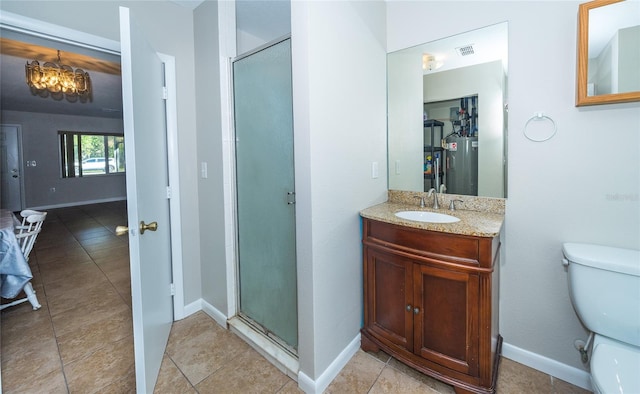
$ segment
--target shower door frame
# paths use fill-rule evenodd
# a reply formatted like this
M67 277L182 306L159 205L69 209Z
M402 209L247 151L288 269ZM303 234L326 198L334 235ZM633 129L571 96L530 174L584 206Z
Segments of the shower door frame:
M277 346L290 356L297 360L298 356L297 348L293 347L285 341L273 333L267 328L253 319L241 310L240 257L240 240L239 221L238 214L239 210L238 195L238 174L236 140L237 140L235 103L235 86L234 63L245 58L249 57L270 47L274 46L291 39L291 35L289 34L268 42L250 51L229 59L229 67L230 115L230 122L232 133L231 146L232 176L232 185L233 195L231 199L233 206L234 240L234 269L235 273L234 288L235 297L234 301L235 317L239 319L254 331L266 338ZM295 197L294 198L293 204L294 214L293 242L294 246L294 258L296 258L295 250L296 246L295 221ZM297 308L297 282L296 285L296 331L298 326L298 320L299 316ZM294 195L295 196L295 163L292 160ZM299 333L296 334L296 345L299 345ZM293 118L291 127L292 139L294 138L293 131ZM291 114L293 117L293 108L291 108ZM293 158L296 152L292 151ZM292 141L292 150L294 149L294 145ZM297 260L295 264L297 272Z

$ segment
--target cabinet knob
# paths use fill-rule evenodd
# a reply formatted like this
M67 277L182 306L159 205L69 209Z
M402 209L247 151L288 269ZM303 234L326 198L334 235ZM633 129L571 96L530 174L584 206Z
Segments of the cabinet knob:
M420 313L420 309L417 307L415 307L413 311L415 315L418 315Z
M410 312L412 308L412 307L409 303L406 307L406 310Z

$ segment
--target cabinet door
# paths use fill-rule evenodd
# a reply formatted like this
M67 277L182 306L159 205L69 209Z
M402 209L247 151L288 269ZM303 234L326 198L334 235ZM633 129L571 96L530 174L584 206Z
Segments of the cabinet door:
M472 376L478 376L479 312L478 294L479 280L478 275L437 268L416 263L414 270L414 302L419 311L415 315L414 352L424 358L456 371Z
M412 279L413 262L400 256L379 251L371 248L366 248L366 280L365 303L367 310L365 317L365 325L367 330L379 338L413 351L413 317L412 313L413 307L411 300L413 296Z

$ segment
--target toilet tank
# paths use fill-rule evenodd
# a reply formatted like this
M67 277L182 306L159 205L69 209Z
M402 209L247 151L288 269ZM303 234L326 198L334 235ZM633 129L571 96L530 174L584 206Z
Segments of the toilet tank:
M586 327L593 332L640 347L640 251L636 250L617 248L598 245L574 243L564 243L563 248L564 260L568 265L568 280L571 299L578 316Z

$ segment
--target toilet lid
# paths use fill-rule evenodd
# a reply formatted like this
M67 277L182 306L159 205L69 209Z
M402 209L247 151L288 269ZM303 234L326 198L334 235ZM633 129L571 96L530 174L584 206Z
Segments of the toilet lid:
M563 243L563 255L571 262L605 270L618 272L636 276L640 276L640 250L627 249L590 244L574 243Z
M604 343L596 345L592 355L591 366L591 373L593 382L602 393L636 394L640 392L640 351Z

